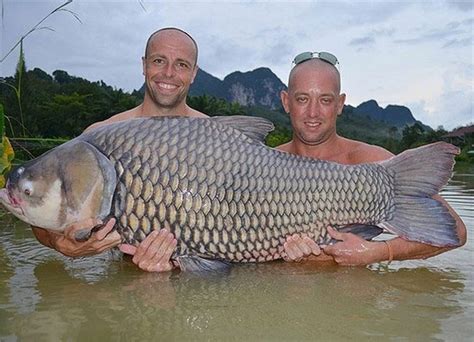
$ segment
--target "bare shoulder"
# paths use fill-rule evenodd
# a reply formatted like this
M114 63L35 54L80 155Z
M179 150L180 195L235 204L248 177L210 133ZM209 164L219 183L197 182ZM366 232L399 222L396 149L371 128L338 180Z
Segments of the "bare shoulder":
M348 151L349 151L348 156L349 161L354 164L359 163L367 163L376 162L384 160L391 158L394 155L389 151L380 146L368 144L364 142L346 139L349 146Z
M275 147L275 149L286 152L291 153L292 153L292 141L285 143Z
M209 116L190 107L189 106L188 116L193 117L197 117L208 118Z
M84 130L84 131L88 131L92 129L100 127L115 122L127 120L136 117L136 108L129 110L115 115L105 120L97 122L91 125Z

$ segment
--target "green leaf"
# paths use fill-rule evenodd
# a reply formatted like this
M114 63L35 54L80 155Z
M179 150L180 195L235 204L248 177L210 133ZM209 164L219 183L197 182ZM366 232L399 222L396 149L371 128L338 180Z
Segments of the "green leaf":
M4 104L0 103L0 137L3 137L5 132L4 111L3 105Z
M9 171L11 167L11 163L14 157L14 152L12 147L7 137L3 137L1 144L2 148L2 153L0 156L0 187L4 187L5 185L5 176L4 178L5 173Z

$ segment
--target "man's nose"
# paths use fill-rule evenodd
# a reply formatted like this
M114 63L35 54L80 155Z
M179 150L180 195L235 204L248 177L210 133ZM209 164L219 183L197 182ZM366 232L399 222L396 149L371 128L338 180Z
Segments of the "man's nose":
M319 116L319 109L318 102L314 100L311 100L308 109L308 116L314 118Z
M174 67L170 62L165 68L165 73L166 77L169 77L170 78L174 76L175 71Z

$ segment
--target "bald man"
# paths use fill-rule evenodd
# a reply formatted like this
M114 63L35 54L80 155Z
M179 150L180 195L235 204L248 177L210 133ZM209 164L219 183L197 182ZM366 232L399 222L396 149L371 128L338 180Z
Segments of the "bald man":
M345 164L353 164L377 162L387 159L393 156L390 152L380 147L349 139L339 136L336 131L336 119L342 112L345 100L345 94L341 93L341 86L340 75L337 66L337 59L334 55L327 53L314 53L306 52L295 57L294 66L290 73L288 87L288 91L282 91L281 100L285 111L289 113L293 129L293 137L291 141L276 148L289 153ZM441 248L416 242L408 241L398 237L386 242L372 242L366 241L351 233L341 233L329 228L330 235L339 242L321 249L315 242L307 237L296 235L289 237L284 245L288 260L299 261L308 256L315 261L334 261L341 265L365 265L386 260L425 259L446 251L451 248ZM458 234L462 246L466 241L466 229L464 223L454 211L439 195L435 197L446 206L456 221Z
M114 122L143 117L176 115L194 117L207 117L206 115L189 107L186 103L186 97L197 72L198 45L188 33L176 28L164 28L153 33L148 39L142 61L143 72L146 86L144 100L140 105L130 110L115 115L104 121L93 124L87 130ZM116 219L111 219L102 229L94 233L86 242L77 242L74 237L75 233L79 230L102 224L99 219L91 219L76 224L66 229L64 235L33 227L33 231L37 239L44 245L54 249L67 256L76 257L97 254L120 244L121 240L119 234L112 230ZM165 230L152 234L143 241L138 248L128 245L121 245L120 248L123 252L134 255L132 261L142 269L149 271L166 271L171 269L172 265L169 260L176 245L176 241L173 235Z

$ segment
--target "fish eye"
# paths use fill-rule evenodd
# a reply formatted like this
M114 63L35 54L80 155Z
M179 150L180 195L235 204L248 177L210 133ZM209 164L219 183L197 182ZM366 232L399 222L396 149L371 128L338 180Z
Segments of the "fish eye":
M24 184L23 187L23 192L25 195L26 196L31 196L32 192L33 194L33 189L30 184Z

